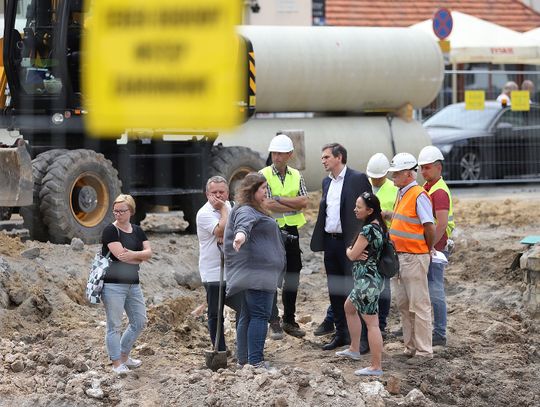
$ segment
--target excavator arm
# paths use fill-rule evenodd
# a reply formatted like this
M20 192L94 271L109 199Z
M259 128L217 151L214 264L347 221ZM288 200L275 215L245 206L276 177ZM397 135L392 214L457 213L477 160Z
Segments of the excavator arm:
M14 207L32 205L33 180L32 175L32 166L31 157L26 147L24 140L20 137L13 146L7 146L0 142L0 207ZM6 106L7 92L7 79L5 73L2 57L0 52L0 108L3 112ZM4 39L0 39L0 49L2 49Z

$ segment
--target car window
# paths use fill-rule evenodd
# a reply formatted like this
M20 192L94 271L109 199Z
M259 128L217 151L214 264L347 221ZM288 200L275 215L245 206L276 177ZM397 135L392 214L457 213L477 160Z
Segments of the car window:
M526 124L525 116L526 112L518 111L513 111L509 109L502 114L498 122L499 123L508 123L512 125L514 127L525 126Z
M484 110L466 110L464 103L449 105L423 122L425 127L445 127L461 129L486 130L489 125L500 110L500 107L486 105Z
M532 106L528 116L528 122L529 126L531 126L540 127L540 109L533 107Z

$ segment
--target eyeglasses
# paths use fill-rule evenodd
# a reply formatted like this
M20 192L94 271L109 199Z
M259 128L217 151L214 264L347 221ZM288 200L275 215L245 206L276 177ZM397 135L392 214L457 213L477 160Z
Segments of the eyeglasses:
M123 214L129 211L129 209L123 209L119 210L115 210L111 211L114 212L112 213L117 215L119 214Z

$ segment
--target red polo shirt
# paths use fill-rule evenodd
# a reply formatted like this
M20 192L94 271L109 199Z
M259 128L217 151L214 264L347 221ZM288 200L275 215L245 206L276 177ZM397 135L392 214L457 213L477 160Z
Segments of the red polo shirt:
M450 200L448 194L444 190L440 189L430 195L432 202L434 214L436 218L436 210L445 210L449 211L450 205ZM448 238L446 231L442 237L434 246L435 249L439 251L443 250L445 248ZM426 182L424 188L428 193L432 187L439 179L430 182Z

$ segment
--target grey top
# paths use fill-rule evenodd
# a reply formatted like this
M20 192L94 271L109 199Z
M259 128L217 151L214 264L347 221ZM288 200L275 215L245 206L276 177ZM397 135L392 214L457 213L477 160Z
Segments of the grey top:
M284 245L278 225L274 219L247 205L234 207L230 213L224 236L225 271L227 276L226 296L231 296L241 291L248 289L267 291L275 291L285 269L286 257ZM241 231L246 234L246 241L237 253L232 246L236 234Z

